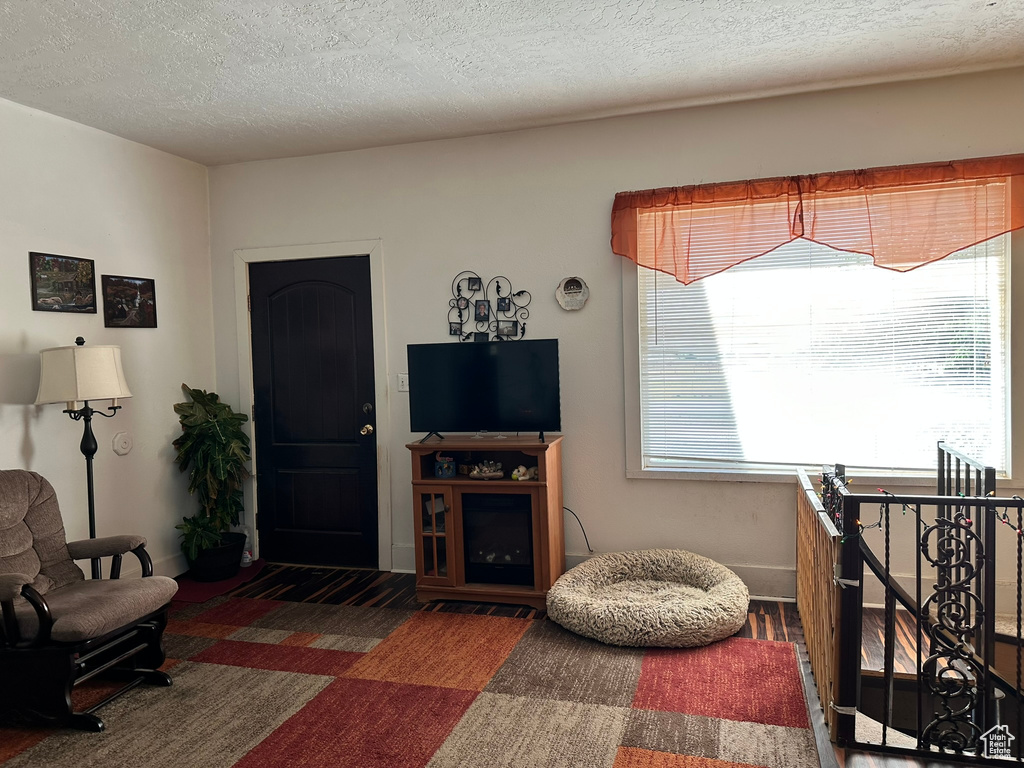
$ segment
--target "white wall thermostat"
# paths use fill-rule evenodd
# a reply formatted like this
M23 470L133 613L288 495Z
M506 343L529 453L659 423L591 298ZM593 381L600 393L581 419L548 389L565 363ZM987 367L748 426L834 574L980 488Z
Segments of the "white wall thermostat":
M123 431L115 434L112 441L113 450L118 456L123 456L129 453L133 446L133 440L130 433Z
M589 291L588 287L581 277L566 277L559 283L555 293L559 305L565 310L581 310L589 297Z

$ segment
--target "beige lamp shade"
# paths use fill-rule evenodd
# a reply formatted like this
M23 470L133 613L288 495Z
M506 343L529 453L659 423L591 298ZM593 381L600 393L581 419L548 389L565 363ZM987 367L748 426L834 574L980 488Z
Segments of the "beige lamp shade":
M68 346L45 349L40 352L41 364L40 382L35 404L63 403L128 398L132 397L123 373L119 346L96 345L92 346Z

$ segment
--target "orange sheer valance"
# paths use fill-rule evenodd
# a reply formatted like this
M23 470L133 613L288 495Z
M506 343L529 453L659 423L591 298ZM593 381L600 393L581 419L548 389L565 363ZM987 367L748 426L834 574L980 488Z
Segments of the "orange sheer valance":
M612 210L612 250L637 264L671 274L686 285L768 252L793 239L806 238L840 250L872 255L875 265L903 272L942 258L954 252L1024 226L1024 154L939 163L911 165L617 193Z

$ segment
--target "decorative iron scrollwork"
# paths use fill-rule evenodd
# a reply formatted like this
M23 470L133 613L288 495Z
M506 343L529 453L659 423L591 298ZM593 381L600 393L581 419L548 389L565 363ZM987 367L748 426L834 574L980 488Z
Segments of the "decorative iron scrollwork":
M449 335L458 336L460 341L490 341L493 334L494 340L503 341L519 340L525 337L526 321L530 315L528 307L533 298L527 290L514 291L510 280L503 276L493 277L486 285L477 273L466 270L457 274L452 283L452 297L449 301Z
M935 718L925 726L920 737L921 743L933 745L942 750L959 752L978 749L982 733L974 715L980 704L978 687L983 675L971 642L981 628L985 613L981 597L970 590L976 575L984 562L985 552L981 538L972 530L970 520L960 511L951 518L939 518L921 534L920 547L923 557L935 568L936 580L933 593L922 606L922 616L928 616L934 607L935 620L927 625L933 651L922 665L921 676L942 711L933 713Z

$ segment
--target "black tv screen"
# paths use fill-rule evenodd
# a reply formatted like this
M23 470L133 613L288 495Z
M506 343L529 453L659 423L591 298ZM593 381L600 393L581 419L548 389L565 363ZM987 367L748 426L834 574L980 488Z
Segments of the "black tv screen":
M411 431L428 433L503 432L557 432L561 430L558 349L556 338L505 342L462 342L408 345L408 361Z

